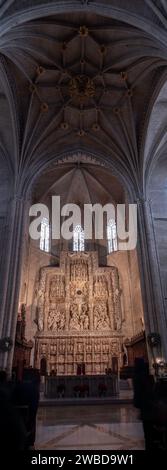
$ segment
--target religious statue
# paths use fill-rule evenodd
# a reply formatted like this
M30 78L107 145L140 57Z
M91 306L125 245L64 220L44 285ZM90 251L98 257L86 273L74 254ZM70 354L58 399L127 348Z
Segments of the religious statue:
M84 330L90 329L89 328L89 320L88 313L86 313L84 321Z
M59 325L59 329L62 330L65 328L65 314L61 312Z
M83 330L88 329L89 327L89 319L87 309L87 304L82 304L81 309L80 318L79 316L80 325L80 329Z
M50 287L50 300L54 300L56 296L57 290L57 285L55 280L52 280Z
M43 331L44 327L43 309L44 305L44 298L45 300L44 293L44 273L42 273L41 278L40 284L40 288L37 293L38 299L36 311L36 321L38 328L39 331Z
M38 329L38 331L43 331L44 327L43 314L42 309L39 307L37 307L36 310L36 321Z
M50 295L50 301L54 303L57 297L60 298L64 296L64 280L63 276L59 275L60 276L56 275L58 276L53 277L50 284L50 292L49 297Z
M70 313L70 328L76 330L80 330L79 316L78 311L78 306L76 304L72 304L71 306Z
M120 307L120 297L121 291L117 288L115 291L114 295L115 297L115 313L114 320L115 330L120 331L122 326L121 310Z
M48 328L49 330L53 330L54 329L54 325L56 314L54 310L50 310L52 311L49 311L48 318Z
M106 304L103 302L96 304L94 308L94 326L95 330L98 329L102 329L102 330L111 328L110 327L110 323L107 308Z
M65 323L65 317L63 313L57 308L50 311L48 317L48 329L53 331L54 330L64 329Z

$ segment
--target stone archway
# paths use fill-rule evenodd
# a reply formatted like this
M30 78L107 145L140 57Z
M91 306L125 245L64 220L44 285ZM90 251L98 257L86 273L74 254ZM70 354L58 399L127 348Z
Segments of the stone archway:
M12 320L13 318L12 324L12 328L10 336L14 338L15 336L15 328L14 330L15 323L17 316L17 308L16 299L13 292L14 300L14 302L13 307L11 304ZM150 316L149 318L146 313L145 311L146 330L149 334L153 329L156 329L154 327L150 325L149 320ZM18 234L20 238L20 243L22 244L25 237L24 231L26 226L24 224L24 230L20 231L17 235L17 239L18 249L19 247L19 243ZM10 370L12 363L12 353L8 353L8 358L6 354L6 360L7 360L6 364L8 364L9 370ZM24 222L27 218L27 216L29 204L26 204L26 206L23 206L23 212L22 217L24 218ZM20 279L19 281L17 277L17 282L15 286L15 296L17 291L17 296L19 295L20 283ZM18 255L17 264L18 262L19 269L21 273L21 268L22 260L21 256ZM152 314L152 310L151 309L150 314L151 315ZM147 291L147 296L150 295ZM89 162L90 161L90 157L88 157ZM86 156L84 156L84 159L86 159ZM151 317L151 321L153 322L153 320ZM141 272L142 272L143 275L143 269ZM59 156L59 160L60 162L60 158ZM141 263L141 259L140 257L140 261Z
M35 21L30 25L28 20L50 14L57 13L57 2L51 2L46 5L38 3L34 8L26 8L19 17L20 25L24 20L24 28L20 30L16 23L16 14L10 16L3 19L3 26L9 28L2 38L3 56L1 60L1 75L3 79L6 96L10 105L14 143L12 147L6 154L11 164L9 156L13 156L12 168L15 180L14 195L9 208L10 214L7 227L9 234L9 240L5 263L6 275L5 288L3 294L2 316L4 320L2 334L14 336L15 331L23 248L24 235L27 223L26 219L30 202L32 183L44 168L55 160L73 152L92 153L110 168L114 170L115 175L121 179L129 194L129 201L138 203L139 223L139 255L141 270L143 297L145 311L146 327L148 332L156 331L161 333L163 346L166 355L164 322L158 314L162 309L162 297L157 259L154 255L156 250L155 242L151 226L152 222L149 205L145 198L145 168L143 164L143 153L139 151L133 109L138 113L138 96L143 96L143 108L141 114L139 109L138 121L143 122L143 114L157 83L156 79L152 80L153 73L163 67L166 59L166 53L162 45L164 38L164 33L161 27L164 23L163 14L158 16L158 11L154 12L162 25L152 28L151 35L144 33L142 40L140 32L130 26L130 23L139 26L139 19L142 23L141 29L149 28L155 19L152 9L148 15L147 20L142 18L141 11L127 13L120 3L117 9L114 5L109 7L103 2L94 11L93 2L82 1L77 3L77 12L91 12L105 16L109 8L113 18L123 14L118 19L129 23L128 29L118 24L119 32L124 31L123 43L127 45L127 33L132 35L130 40L134 43L135 35L137 35L137 44L131 53L132 76L131 67L127 66L128 74L121 62L115 77L119 83L119 98L121 95L121 107L117 101L113 105L113 95L109 93L107 102L102 100L103 107L109 104L110 114L106 116L102 109L98 110L93 106L93 117L87 113L85 122L76 116L79 108L75 114L74 125L70 130L71 119L61 116L61 120L54 125L55 116L47 102L48 94L39 94L38 86L42 85L44 69L41 64L41 56L38 52L35 41L32 45L28 33L29 27L33 28L34 41L38 38L38 25ZM80 103L85 96L92 94L98 89L98 84L92 83L90 70L82 76L82 82L81 91L78 82L78 78L84 62L81 49L76 72L77 79L73 76L68 87L68 99L72 98ZM106 50L97 31L96 43L96 55L94 45L92 51L99 73L101 60L106 55ZM27 114L28 118L23 119L19 109L18 88L27 90L26 98L28 102ZM75 35L77 47L81 37L88 38L87 29L83 25L80 15L76 22ZM13 34L15 38L15 45L19 50L20 40L20 34L24 36L24 46L15 57L13 50ZM62 9L59 4L59 13L67 11L75 3L63 2ZM5 367L11 368L12 353L9 358L6 354L2 362ZM48 55L45 50L43 60L48 71ZM5 13L12 2L6 2L3 6ZM97 110L104 119L99 121L96 117ZM63 40L62 46L63 56L65 55L66 45ZM48 77L50 88L52 84L52 72ZM139 53L138 44L138 38L143 42ZM149 57L149 62L141 59L140 55ZM133 83L133 89L129 88L129 76ZM61 103L57 103L60 111L65 109ZM112 54L109 58L108 66L112 66ZM157 32L161 43L153 38L154 32L157 39ZM107 88L115 87L115 82L111 82ZM8 62L9 58L14 65L10 68ZM23 121L25 125L23 139L22 128ZM55 39L53 34L52 41L54 51ZM122 57L122 42L120 41L120 52ZM31 50L33 58L31 63L29 52ZM43 39L47 36L44 26ZM60 71L62 76L65 71L61 67ZM122 92L125 105L122 107ZM72 61L76 59L70 51ZM136 63L135 77L133 63ZM45 22L41 21L41 31ZM7 51L4 47L7 38ZM69 73L69 64L65 72ZM18 72L15 78L15 66ZM139 141L142 133L138 132ZM113 22L110 26L111 35ZM16 60L20 56L20 63ZM46 91L46 82L43 87ZM13 30L9 31L12 24ZM157 52L154 58L155 48ZM90 33L90 43L92 38Z
M13 0L8 2L4 2L1 8L2 24L2 34L10 29L17 24L24 24L25 22L51 15L70 13L72 11L91 13L93 13L115 19L138 28L145 32L149 32L155 38L160 39L166 46L166 38L164 28L166 25L166 11L164 3L158 7L151 1L145 1L145 8L143 13L143 5L132 0L128 2L128 11L122 0L117 0L116 5L114 0L111 0L110 5L104 0L95 4L95 6L93 0L81 0L70 2L67 0L57 3L57 1L47 2L47 6L44 2L38 1L35 6L23 5L18 5L17 9L13 12L12 3L13 5ZM9 10L11 6L12 11Z
M55 161L51 161L50 164L41 170L40 174L33 178L32 184L32 188L37 188L37 192L34 193L36 201L38 200L39 188L40 182L39 184L40 179L43 181L47 181L47 173L49 176L49 171L56 176L56 172L62 171L63 163L65 168L69 165L74 165L74 171L76 166L78 172L78 167L82 165L82 172L86 165L88 172L89 165L94 169L91 175L91 183L92 181L92 174L96 172L98 167L99 171L99 174L93 177L95 178L99 176L100 172L104 172L108 173L108 179L106 183L107 185L110 182L111 185L115 184L118 179L113 176L113 170L110 177L110 172L106 172L109 168L106 162L102 159L102 155L99 161L99 156L93 153L89 154L83 153L80 151L79 153L60 156L55 159ZM52 332L52 325L48 325L51 326L51 330L48 332L46 327L45 332L36 333L36 340L38 344L34 351L38 351L37 356L35 352L35 366L39 368L39 361L40 355L44 349L40 348L47 348L47 355L48 353L48 347L54 349L56 344L58 348L59 344L60 336L57 331L57 326L56 323ZM85 366L85 370L90 373L97 373L98 370L102 373L106 369L109 363L111 369L111 358L107 354L107 352L105 361L100 360L100 365L97 360L90 364L86 362ZM119 358L119 368L121 364L121 347L119 342L118 344L119 335L118 333L117 344L116 343L116 339L114 345L115 350L112 350L112 335L110 330L107 337L106 331L105 329L102 335L106 336L104 339L108 342L104 347L108 347L112 355L117 353ZM62 362L61 365L57 359L57 363L53 362L54 358L52 358L52 364L49 359L48 365L48 369L50 372L53 365L55 371L56 369L58 374L62 373L64 365ZM76 357L74 362L74 359L72 364L66 363L65 368L65 372L69 374L75 373L76 365ZM80 335L80 340L86 351L86 345L85 341L89 339L85 335L81 330ZM69 340L68 336L71 330L66 324L65 339L65 346L68 347L67 340ZM91 330L92 350L94 347L95 336L94 332L93 325L92 323ZM101 346L102 339L98 329L99 340L100 342L98 346L101 350ZM92 310L93 306L91 297L89 296L89 303L92 304L88 307ZM35 291L41 291L40 286L36 284ZM69 191L68 184L64 178L63 183L67 185L67 192ZM72 339L76 340L75 336L76 336L74 328ZM117 187L119 189L120 184L118 182L115 188L115 194ZM66 283L69 274L65 271ZM28 295L28 305L32 304L31 303L30 298ZM91 258L92 260L91 253L89 259L90 266L91 266ZM69 290L69 286L67 282L66 291ZM118 268L111 268L111 271L115 269L116 273ZM111 197L110 189L108 187L109 196ZM33 258L31 258L30 265L33 263ZM92 321L93 323L93 311L91 314ZM50 272L52 272L54 268L50 267ZM58 268L55 268L55 275L58 270ZM51 353L52 356L56 355L54 350L54 353ZM52 188L52 180L49 180ZM53 339L56 343L53 346ZM92 278L93 280L93 274L91 268ZM88 202L92 203L91 198ZM62 172L61 174L61 182L62 180ZM47 318L45 322L45 326L47 322ZM62 335L63 331L60 331L61 335ZM75 341L76 346L78 341ZM48 342L48 340L50 333L50 338ZM65 268L63 266L61 270ZM22 284L25 284L24 280ZM79 334L78 330L77 332L78 336ZM111 176L112 178L112 183L111 182ZM109 266L107 269L110 270ZM96 370L97 366L99 369ZM98 185L100 184L98 180ZM69 304L69 299L67 303ZM28 307L28 312L30 311ZM56 341L58 341L58 345L57 344ZM80 304L79 309L80 311ZM113 331L113 324L112 329ZM67 357L67 350L66 355ZM119 199L119 193L118 196ZM79 301L79 295L78 298ZM112 320L113 323L113 317Z

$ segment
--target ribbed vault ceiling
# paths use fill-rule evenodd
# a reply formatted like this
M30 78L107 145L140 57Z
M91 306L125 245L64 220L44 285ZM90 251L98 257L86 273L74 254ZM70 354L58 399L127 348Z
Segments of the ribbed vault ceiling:
M57 165L53 168L49 169L42 174L34 188L33 199L34 197L35 202L42 201L47 203L52 195L59 195L61 199L61 205L66 204L67 202L80 204L89 203L93 204L98 203L105 204L109 202L114 204L121 203L125 201L124 191L118 181L107 169L94 163L86 162L71 162Z
M166 100L166 88L162 88L166 80L167 50L162 41L155 39L153 35L114 19L106 18L91 12L75 11L61 15L42 17L8 29L0 37L0 77L1 83L0 100L3 117L0 121L0 133L1 139L0 154L8 160L8 165L12 173L16 192L21 194L30 186L31 178L45 166L61 154L66 154L73 152L91 152L108 161L116 173L141 194L145 186L145 172L148 168L146 162L151 163L145 151L145 139L150 149L148 130L157 126L151 125L150 116L154 123L154 102L157 110L159 90L165 90L161 100ZM158 27L165 25L152 7L156 2L144 2L146 12L150 11L150 21L156 20ZM20 2L5 2L3 16L10 8L19 7ZM73 2L85 6L95 2ZM154 158L154 147L150 157ZM49 2L42 2L48 5L49 14ZM163 1L160 7L165 8ZM22 2L25 6L27 2Z

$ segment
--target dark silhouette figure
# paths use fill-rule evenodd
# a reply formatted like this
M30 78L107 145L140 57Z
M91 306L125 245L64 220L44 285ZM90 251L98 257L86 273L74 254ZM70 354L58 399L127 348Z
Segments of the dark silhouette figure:
M161 450L167 450L167 382L163 379L159 379L155 386L154 402L153 405L152 414L154 418L153 433L154 431L154 448Z
M12 403L11 398L12 388L12 384L8 383L6 379L6 374L3 370L0 373L0 442L1 452L6 452L7 450L18 451L22 451L27 449L27 432L25 427L24 422L17 409Z
M167 383L163 380L159 380L156 384L153 376L149 375L149 369L148 365L143 360L139 359L135 361L134 382L134 405L140 409L145 439L145 446L146 450L167 450Z
M140 409L141 417L142 420L145 439L145 446L146 450L150 450L152 447L153 438L152 433L152 409L154 397L154 377L149 375L149 367L147 363L146 364L142 358L137 358L135 361L134 377L133 381L134 389L134 406Z
M27 433L27 444L28 448L33 448L35 443L36 427L36 418L39 401L39 396L40 392L39 388L40 384L40 376L38 372L32 369L27 371L27 375L25 375L23 382L17 383L13 392L12 400L16 408L17 407L21 414L24 414L24 419L26 427Z

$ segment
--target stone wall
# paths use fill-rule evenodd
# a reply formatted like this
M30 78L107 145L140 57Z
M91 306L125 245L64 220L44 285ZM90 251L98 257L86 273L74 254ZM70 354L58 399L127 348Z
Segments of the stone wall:
M124 313L123 333L126 338L130 338L140 332L142 328L142 323L141 318L143 318L143 310L141 294L140 280L138 267L137 254L135 249L129 252L123 251L114 252L108 255L108 265L113 266L111 265L117 266L119 272L120 280L120 284L122 291L122 309Z
M161 281L162 286L163 298L165 304L165 308L166 318L167 320L167 176L166 159L166 155L162 155L164 156L159 161L152 174L150 181L149 194L151 205L154 232L159 264L160 275Z

